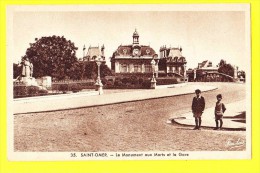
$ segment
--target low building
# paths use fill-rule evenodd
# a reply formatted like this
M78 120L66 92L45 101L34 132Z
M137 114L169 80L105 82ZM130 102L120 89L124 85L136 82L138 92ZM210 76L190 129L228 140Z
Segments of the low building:
M199 62L197 67L193 69L189 69L187 72L189 82L190 81L199 81L197 80L201 78L201 77L206 75L207 74L214 73L218 73L218 68L217 66L213 66L212 62L208 60L206 60L204 61L200 63Z

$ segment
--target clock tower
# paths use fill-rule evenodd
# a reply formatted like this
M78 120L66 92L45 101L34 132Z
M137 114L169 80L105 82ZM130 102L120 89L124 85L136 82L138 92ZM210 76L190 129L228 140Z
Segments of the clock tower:
M136 28L135 31L133 34L133 46L136 45L140 44L139 43L139 33L138 35Z

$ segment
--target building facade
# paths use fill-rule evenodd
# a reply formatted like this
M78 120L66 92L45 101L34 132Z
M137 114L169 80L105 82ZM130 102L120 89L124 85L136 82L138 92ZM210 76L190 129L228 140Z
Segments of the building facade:
M139 35L137 31L135 30L132 37L133 37L133 43L129 45L120 45L113 54L111 58L111 69L116 75L119 74L148 74L153 72L153 67L151 63L153 59L156 61L158 60L158 56L154 50L154 49L147 45L140 45L139 42ZM155 66L157 65L156 63Z
M181 47L177 48L167 48L166 46L162 46L160 49L160 54L159 69L159 75L161 74L165 74L168 76L173 76L186 79L186 63L187 63L186 59L182 54L182 49Z
M202 80L202 76L204 77L205 74L216 73L218 73L218 68L217 66L213 66L211 61L207 60L204 61L200 63L199 62L197 67L193 69L189 69L187 72L189 82L190 81L200 81Z
M86 52L86 48L84 44L83 51L83 61L92 62L96 61L98 57L99 58L101 58L99 59L103 62L107 61L105 59L105 55L104 51L105 49L104 45L101 46L101 49L99 46L95 47L89 46L88 51L87 49L87 54Z

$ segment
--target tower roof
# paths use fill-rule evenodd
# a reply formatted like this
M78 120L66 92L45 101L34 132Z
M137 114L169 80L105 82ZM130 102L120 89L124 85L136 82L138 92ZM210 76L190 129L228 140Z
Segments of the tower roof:
M136 29L135 30L133 34L133 37L139 37L139 35Z

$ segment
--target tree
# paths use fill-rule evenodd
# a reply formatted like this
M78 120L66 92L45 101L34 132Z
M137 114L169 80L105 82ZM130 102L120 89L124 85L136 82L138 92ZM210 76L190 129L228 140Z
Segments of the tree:
M34 67L34 71L33 75L34 77L51 76L56 79L60 80L63 79L70 78L71 74L71 72L74 72L77 61L76 54L77 47L75 47L74 43L69 40L68 40L62 36L62 37L53 35L55 36L44 37L40 38L41 39L36 38L34 43L30 43L30 47L27 49L26 54L23 58L24 58L28 57L30 62L32 62Z
M242 77L243 78L247 77L246 76L246 75L245 71L241 70L239 71L238 72L238 78Z
M84 79L84 64L79 61L78 61L74 63L70 69L69 76L70 79L75 80L79 80Z
M219 64L218 72L221 73L227 74L228 75L234 77L234 68L231 64L227 64L226 61L222 60L221 60Z
M96 62L85 62L83 61L85 67L84 72L84 77L91 79L95 79L97 78L97 74L98 68ZM112 75L112 73L110 69L107 65L102 63L100 66L100 77L103 78L106 76L111 75Z

